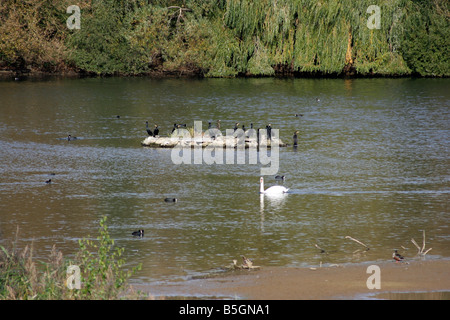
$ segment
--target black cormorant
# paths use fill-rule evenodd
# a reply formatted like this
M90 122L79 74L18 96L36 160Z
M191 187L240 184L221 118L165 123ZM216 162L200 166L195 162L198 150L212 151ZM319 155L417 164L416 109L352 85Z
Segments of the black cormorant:
M150 129L148 125L148 121L146 121L146 130L149 136L153 136L153 133Z

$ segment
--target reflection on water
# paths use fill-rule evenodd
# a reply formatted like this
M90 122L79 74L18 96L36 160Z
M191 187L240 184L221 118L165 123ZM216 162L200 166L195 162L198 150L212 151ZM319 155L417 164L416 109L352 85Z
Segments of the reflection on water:
M260 194L260 204L261 226L261 230L264 234L264 227L265 221L264 217L265 213L264 214L265 210L271 210L269 209L275 210L282 211L283 205L288 195L287 193L276 193L272 194L268 193L270 194ZM269 203L268 204L267 209L265 209L265 202Z
M109 78L0 83L0 243L9 242L19 226L19 246L33 242L37 255L46 257L54 244L69 255L76 251L78 238L96 237L100 218L106 214L111 235L117 245L125 247L125 257L131 266L142 262L143 268L133 281L177 280L226 265L242 255L250 257L260 266L302 266L390 259L394 248L404 248L402 254L412 260L416 251L410 240L421 241L422 230L426 230L428 247L434 248L428 257L450 257L449 208L449 123L450 118L449 79L359 79L355 80L327 79L248 79L162 80ZM221 119L221 132L237 123L264 129L268 123L280 131L281 139L291 144L294 131L299 131L299 146L280 148L279 175L286 175L283 185L289 188L289 193L280 197L259 194L260 164L174 165L171 160L171 150L144 148L139 144L146 137L145 122L159 125L161 136L170 133L174 123L186 123L192 126L194 120L203 122L203 128ZM371 249L359 257L352 254L360 245L344 237L350 236L368 245ZM145 229L144 238L132 238L131 231ZM264 178L267 186L279 183L272 175ZM314 244L326 249L329 255L320 254ZM165 197L177 197L177 203L164 202ZM68 142L68 134L80 138Z

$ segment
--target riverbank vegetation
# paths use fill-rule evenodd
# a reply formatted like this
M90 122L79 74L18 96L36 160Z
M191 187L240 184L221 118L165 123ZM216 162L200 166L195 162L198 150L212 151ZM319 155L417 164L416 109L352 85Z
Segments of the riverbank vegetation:
M448 0L377 0L378 12L367 9L374 4L372 0L264 0L260 1L242 0L102 0L81 1L67 0L3 0L0 5L0 69L18 71L69 72L99 75L189 75L205 77L266 76L373 76L404 76L411 75L441 77L450 75L450 30L449 26L450 10ZM66 13L68 5L78 5L81 10L80 29L71 30L65 25L70 14ZM375 22L379 22L379 29L368 25L368 20Z
M79 250L73 259L64 258L61 252L54 247L47 262L39 261L35 258L32 245L28 245L22 249L17 248L17 240L8 248L0 245L0 300L76 300L135 298L140 296L132 291L127 283L128 279L139 269L140 265L128 271L123 270L124 261L121 257L123 249L114 246L114 241L110 238L106 223L106 218L102 218L100 222L99 235L96 240L83 239L79 241ZM77 269L80 281L78 286L76 281Z

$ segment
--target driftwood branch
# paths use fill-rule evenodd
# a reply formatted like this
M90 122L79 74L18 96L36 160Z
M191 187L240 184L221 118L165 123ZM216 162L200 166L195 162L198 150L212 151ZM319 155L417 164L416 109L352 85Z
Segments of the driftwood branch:
M369 247L360 241L356 239L349 236L344 237L352 240L365 247L366 249L366 251L370 249Z
M246 257L242 255L243 261L242 268L247 269L258 269L261 267L257 266L253 266L253 261L251 259L247 258Z
M429 249L425 251L426 244L425 235L425 230L423 230L423 239L422 248L418 245L416 241L412 238L411 241L414 244L418 250L418 255L423 256L424 256L433 248L429 248Z
M421 251L422 253L425 249L425 230L423 230L423 245Z
M232 264L228 267L225 268L230 269L252 269L260 269L260 266L254 266L252 260L242 255L243 262L242 265L238 265L236 259L234 259Z

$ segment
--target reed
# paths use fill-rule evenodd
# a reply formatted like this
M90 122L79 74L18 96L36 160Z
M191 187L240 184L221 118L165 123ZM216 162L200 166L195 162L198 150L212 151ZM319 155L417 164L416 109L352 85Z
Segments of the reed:
M140 265L128 271L123 270L124 261L121 257L124 249L114 247L114 241L110 238L106 223L106 218L102 218L100 222L99 235L96 241L83 239L79 241L79 250L74 259L64 258L62 253L54 246L46 262L38 260L34 257L33 244L27 245L21 251L17 247L17 238L11 245L11 249L0 245L0 300L47 300L128 299L140 298L139 293L134 293L128 284L129 278L141 267ZM78 265L81 271L81 289L69 289L66 282L68 277L67 271L68 265Z

